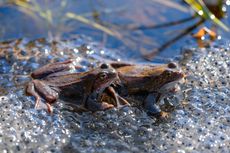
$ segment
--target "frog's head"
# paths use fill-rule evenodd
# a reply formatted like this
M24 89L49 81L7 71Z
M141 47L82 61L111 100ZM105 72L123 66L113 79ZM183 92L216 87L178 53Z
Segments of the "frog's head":
M166 84L172 82L181 80L185 76L183 72L179 71L177 71L170 69L166 69L166 71L165 69L161 75L163 85L164 84Z
M185 74L179 69L177 64L175 63L170 63L165 67L167 67L163 72L162 74L164 79L165 79L165 83L172 82L180 80L185 77Z
M176 83L177 83L186 76L185 75L178 67L177 64L173 63L168 63L170 64L167 64L165 69L162 69L162 73L159 76L157 80L159 81L160 87L162 89L170 88L174 87Z
M116 70L109 65L107 64L101 64L97 69L97 71L95 75L95 78L93 88L94 91L102 92L105 88L109 86L115 81L119 78L118 77Z

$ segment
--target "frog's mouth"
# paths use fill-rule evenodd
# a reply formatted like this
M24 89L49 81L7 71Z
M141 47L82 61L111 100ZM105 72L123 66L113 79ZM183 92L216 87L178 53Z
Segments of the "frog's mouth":
M177 84L181 84L185 81L184 78L181 78L172 82L170 82L162 86L158 91L160 93L175 93L179 91L180 91L180 86Z

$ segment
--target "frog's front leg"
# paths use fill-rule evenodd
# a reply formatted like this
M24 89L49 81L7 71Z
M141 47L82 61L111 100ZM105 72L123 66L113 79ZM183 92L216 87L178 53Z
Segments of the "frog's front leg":
M150 93L146 98L144 101L144 108L147 112L149 115L157 116L160 115L161 111L161 110L157 104L155 103L157 103L157 99L158 95L154 93Z
M129 102L122 97L115 91L113 87L112 88L111 86L106 89L106 90L115 101L115 106L119 107L125 105L126 106L130 106Z
M146 112L150 115L152 115L156 117L166 118L168 117L168 113L161 110L159 106L157 104L160 99L160 95L156 93L150 93L146 98L144 102L144 108L148 111Z
M82 67L74 65L72 60L66 60L68 61L54 63L46 65L36 70L31 74L32 78L37 79L43 78L46 77L51 74L70 70L73 68L74 68L78 69Z
M46 100L46 104L48 112L51 113L52 113L52 108L50 104L56 101L58 97L58 93L52 89L43 82L39 80L35 80L31 81L28 85L26 89L26 93L30 95L35 97L36 101L35 106L36 110L39 106L41 102L42 104L41 97L42 97Z
M106 102L98 102L97 98L97 94L96 93L92 93L88 98L85 104L85 107L89 110L94 112L95 111L100 111L112 108L115 106L111 104L109 104Z

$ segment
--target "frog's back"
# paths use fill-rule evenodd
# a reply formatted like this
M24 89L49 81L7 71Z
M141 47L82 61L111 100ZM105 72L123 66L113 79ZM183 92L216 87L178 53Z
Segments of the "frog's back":
M121 75L129 77L143 77L154 76L158 76L168 67L165 65L134 65L130 66L122 67L116 70L121 74Z
M84 74L80 73L71 73L73 74L59 75L61 76L49 77L47 78L43 81L47 84L51 86L59 87L62 88L60 87L72 86L72 85L81 83L85 76Z

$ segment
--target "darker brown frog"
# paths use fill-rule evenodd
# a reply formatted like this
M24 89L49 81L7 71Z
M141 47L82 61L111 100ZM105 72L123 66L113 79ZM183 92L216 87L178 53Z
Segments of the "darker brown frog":
M69 70L74 67L79 69L74 65L72 61L64 61L66 62L61 62L47 65L42 67L31 74L33 79L28 85L26 89L26 93L35 97L36 101L35 108L37 108L42 101L42 97L45 100L48 111L52 112L51 104L57 100L59 96L71 100L73 105L78 105L83 108L91 111L104 110L114 106L105 102L98 103L98 97L103 90L107 87L117 78L117 74L115 70L107 65L103 64L98 67L88 71L79 73L70 73Z

